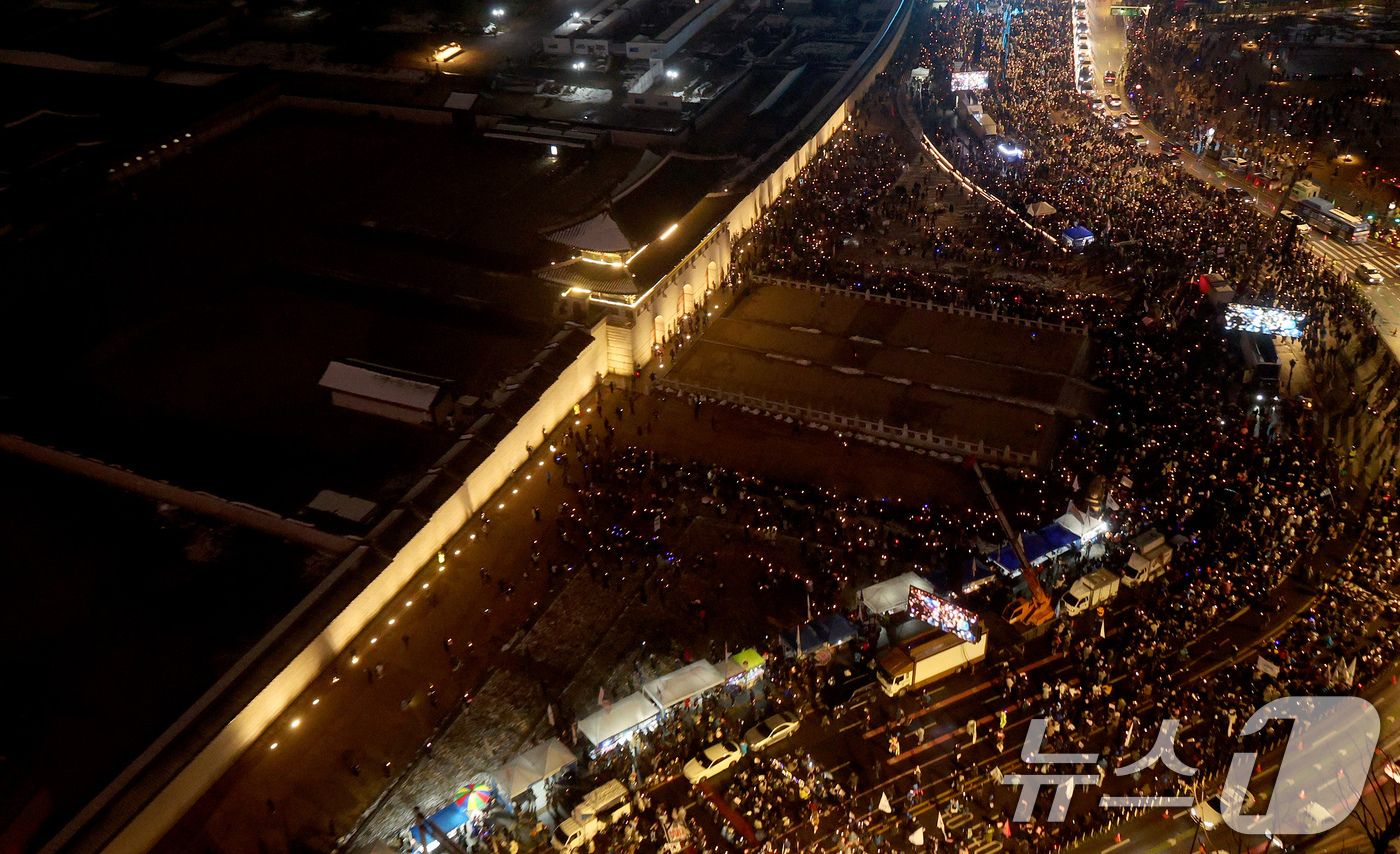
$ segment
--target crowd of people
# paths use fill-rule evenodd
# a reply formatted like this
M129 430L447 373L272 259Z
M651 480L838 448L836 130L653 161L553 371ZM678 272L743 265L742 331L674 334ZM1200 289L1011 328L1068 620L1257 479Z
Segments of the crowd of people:
M1236 381L1238 358L1202 304L1170 323L1145 324L1126 311L1094 327L1101 353L1095 381L1113 390L1108 409L1095 421L1075 425L1049 478L1018 494L1009 480L1019 526L1026 527L1076 495L1076 484L1098 471L1108 481L1115 549L1083 567L1120 560L1122 535L1157 525L1177 543L1172 572L1159 590L1105 627L1065 625L1052 647L1072 668L1052 680L1010 658L1001 664L1012 728L1034 714L1053 719L1046 749L1088 749L1123 764L1150 747L1163 718L1180 719L1182 760L1206 765L1270 690L1335 690L1333 670L1317 667L1319 644L1345 663L1347 652L1363 650L1355 678L1362 683L1390 659L1359 644L1378 624L1354 615L1378 612L1352 579L1339 580L1270 651L1281 667L1277 679L1259 679L1251 660L1229 664L1205 680L1191 678L1194 660L1221 651L1200 642L1244 610L1273 619L1289 579L1316 583L1309 556L1344 533L1335 453L1317 438L1313 413L1287 401L1261 407ZM599 575L647 573L657 554L670 556L643 586L643 596L662 596L687 573L730 579L752 577L724 561L743 553L759 569L752 595L791 605L809 596L823 610L849 606L851 588L908 566L929 570L990 534L988 512L842 498L817 487L772 482L714 466L666 460L649 451L580 436L569 469L579 481L579 522L560 533ZM904 836L891 832L876 846L867 833L880 794L906 814L917 799L952 795L980 818L975 832L1005 823L1012 795L989 788L985 796L965 790L966 781L1015 750L1002 731L975 750L954 748L914 765L925 779L886 780L878 762L843 784L844 799L815 796L834 782L796 756L739 766L742 776L722 794L763 833L761 845L774 852L834 833L867 850L908 849ZM821 689L832 673L810 656L797 660L770 636L767 677L751 689L734 690L666 715L658 727L599 757L589 774L596 780L617 777L641 791L677 775L683 762L715 739L737 740L746 727L778 708L840 718L840 710L823 706ZM1094 806L1073 811L1068 822L1012 829L1012 843L1029 851L1046 851L1114 817ZM686 553L674 539L697 514L729 521L737 548L724 554ZM643 850L662 820L658 806L617 832ZM1173 780L1150 776L1134 781L1138 793L1172 791ZM921 742L911 721L894 729L900 747ZM867 651L880 626L867 620L857 645ZM764 639L737 634L722 638L732 648ZM727 595L751 595L732 581ZM780 531L786 548L764 532ZM1386 597L1382 583L1368 595ZM1373 519L1395 517L1378 509Z
M1002 764L1020 749L1007 735L1033 717L1048 718L1044 751L1095 753L1099 779L1149 750L1165 720L1178 720L1177 755L1187 764L1216 772L1247 716L1273 695L1357 690L1393 660L1400 558L1390 546L1400 522L1400 494L1387 479L1368 496L1355 523L1342 478L1346 452L1321 435L1315 409L1243 382L1239 355L1192 276L1211 268L1232 275L1250 297L1308 315L1302 349L1317 378L1343 373L1339 358L1367 358L1383 344L1363 294L1342 276L1273 230L1253 206L1237 205L1132 144L1085 105L1073 87L1066 2L1030 0L1008 18L998 4L949 7L930 16L914 52L900 59L944 75L977 44L995 73L982 104L1028 152L1017 169L936 116L948 104L928 97L923 114L935 144L962 152L958 165L1016 212L1042 200L1057 208L1047 227L1089 223L1104 242L1129 241L1131 249L1094 258L1122 287L1123 297L1085 294L907 264L853 261L851 242L879 236L890 218L916 222L924 240L899 244L895 257L982 262L992 251L1048 266L1058 255L1011 213L985 208L973 231L939 225L956 204L941 188L900 181L913 156L890 135L852 127L832 140L738 244L730 284L768 274L1087 326L1096 349L1092 380L1109 392L1099 417L1075 423L1046 474L997 480L1017 528L1032 529L1085 497L1090 481L1106 482L1107 548L1074 562L1074 571L1122 564L1128 536L1155 526L1175 545L1170 573L1112 616L1065 620L1040 649L999 652L991 671L999 693L990 737L951 740L896 770L886 757L855 764L842 780L800 753L748 757L709 803L706 821L641 794L670 779L707 743L733 739L774 710L789 710L828 725L863 713L867 730L888 728L891 758L925 744L925 729L949 723L927 696L917 708L849 713L825 701L823 687L869 658L884 623L853 607L852 590L908 568L936 577L954 596L964 596L949 568L1001 536L988 510L843 497L816 486L777 482L646 451L644 423L632 441L621 406L600 431L570 432L557 459L578 496L558 529L561 542L599 583L642 578L640 593L695 616L667 650L649 653L624 688L666 665L691 660L694 650L758 646L770 656L763 678L663 713L656 726L589 758L584 783L620 778L637 794L633 814L589 844L595 850L650 852L721 829L725 844L745 845L728 812L743 816L762 852L808 851L815 840L834 840L842 851L969 850L975 837L997 832L1018 854L1047 853L1117 817L1085 797L1063 823L1009 824L1015 791L998 785ZM788 624L806 609L844 611L860 630L849 651L830 664L784 647L770 630L730 624L711 628L709 614L732 596L756 598ZM1270 675L1236 650L1240 614L1257 630L1284 623L1294 584L1318 595L1267 648L1278 675ZM1391 367L1352 406L1393 426L1399 417L1400 368ZM963 831L919 832L913 808L928 799L978 818ZM1184 781L1153 769L1121 783L1136 795L1182 792ZM723 548L690 548L688 524L700 516L723 522ZM897 66L870 102L891 110L902 80ZM1337 578L1319 576L1318 551L1351 555ZM1010 588L962 600L985 610L1001 610ZM686 579L705 578L706 599L681 598ZM1004 58L990 62L1008 19L1012 27ZM1220 665L1201 678L1202 660Z

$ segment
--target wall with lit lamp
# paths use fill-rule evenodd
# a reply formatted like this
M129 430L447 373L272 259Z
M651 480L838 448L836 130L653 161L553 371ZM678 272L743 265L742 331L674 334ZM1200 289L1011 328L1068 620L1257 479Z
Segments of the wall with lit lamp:
M879 73L884 70L906 30L914 0L904 0L891 11L880 38L874 39L865 51L821 101L815 105L793 131L777 141L764 155L755 159L755 168L764 166L791 144L805 128L817 127L802 144L758 182L668 275L633 301L615 304L634 309L633 364L646 364L663 338L675 332L681 318L725 278L730 267L732 239L752 227L829 140L845 126L855 107ZM743 186L754 178L745 172L734 183ZM609 304L607 298L592 301Z
M437 509L383 570L186 765L101 851L105 854L145 854L286 710L384 610L449 541L527 459L526 448L540 443L541 431L552 431L595 386L607 369L606 336L601 323L593 331L593 339L450 498ZM366 558L370 546L362 546L342 563L236 665L102 795L113 797L141 771L141 761L154 759L156 751L180 735L180 729L249 669L262 654L344 574ZM75 832L101 808L94 801L69 827ZM72 835L66 827L65 835L45 846L44 852L57 851Z

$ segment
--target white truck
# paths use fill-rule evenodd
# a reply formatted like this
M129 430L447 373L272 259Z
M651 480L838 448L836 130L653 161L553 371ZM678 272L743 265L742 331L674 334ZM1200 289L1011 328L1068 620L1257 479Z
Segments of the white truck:
M551 844L556 851L571 852L585 846L588 841L605 827L631 814L632 802L630 793L620 781L612 780L586 794L580 804L572 811L571 816L560 823L551 837Z
M1149 529L1130 541L1131 551L1127 564L1123 569L1122 582L1130 588L1157 579L1165 573L1173 556L1173 550L1161 533L1154 529Z
M979 640L973 642L936 628L922 633L891 647L877 657L875 667L876 677L885 693L892 697L902 696L910 690L921 687L936 679L982 660L986 652L987 637L981 626L974 626L973 630Z
M1114 597L1118 591L1120 579L1117 575L1106 569L1098 569L1075 581L1068 592L1063 595L1060 605L1062 614L1066 616L1076 616L1092 608L1100 606Z

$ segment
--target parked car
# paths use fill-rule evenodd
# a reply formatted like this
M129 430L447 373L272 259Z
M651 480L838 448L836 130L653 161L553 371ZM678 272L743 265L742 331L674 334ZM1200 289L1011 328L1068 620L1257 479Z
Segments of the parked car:
M1116 110L1122 106L1122 99L1116 95L1110 94L1104 97L1106 97L1108 105Z
M1124 119L1126 124L1130 126L1139 126L1141 123L1141 117L1137 112L1131 111L1126 114Z
M1116 72L1112 70L1104 72L1104 81L1106 85L1111 85L1117 82Z
M1243 201L1252 199L1250 192L1244 188L1235 186L1231 186L1226 189L1226 198L1232 201Z
M785 739L795 733L800 724L800 720L794 715L788 712L782 712L767 718L748 731L745 735L745 739L751 750L761 750Z
M1220 159L1221 164L1231 171L1236 172L1243 172L1248 168L1248 163L1245 159L1235 156L1225 157Z
M1146 147L1150 144L1148 138L1142 134L1134 132L1129 132L1127 135L1130 140L1138 147Z
M713 743L704 748L698 756L687 762L683 768L683 775L692 783L697 783L721 773L737 763L743 754L739 746L730 741L722 740Z

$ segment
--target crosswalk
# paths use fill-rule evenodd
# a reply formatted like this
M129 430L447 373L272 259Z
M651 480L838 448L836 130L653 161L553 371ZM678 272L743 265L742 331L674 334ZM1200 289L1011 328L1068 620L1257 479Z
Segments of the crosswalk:
M1394 270L1395 266L1400 260L1400 253L1385 244L1369 242L1358 244L1345 244L1330 239L1308 238L1308 248L1328 259L1343 265L1353 266L1364 263L1377 267L1384 273Z

